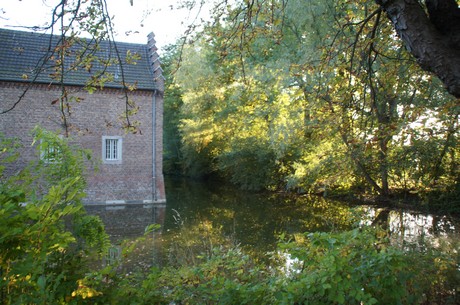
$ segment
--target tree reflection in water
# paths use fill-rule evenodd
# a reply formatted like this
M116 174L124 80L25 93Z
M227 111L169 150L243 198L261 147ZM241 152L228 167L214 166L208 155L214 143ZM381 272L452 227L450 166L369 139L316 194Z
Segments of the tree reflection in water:
M121 240L126 240L125 245L132 245L132 252L123 259L124 268L148 268L153 265L174 265L198 263L209 258L216 247L229 248L239 245L246 251L262 259L267 259L266 253L275 253L281 234L293 237L297 234L307 232L324 232L349 230L357 224L365 225L374 224L386 228L394 241L402 245L420 241L428 237L435 242L445 236L458 234L458 223L447 217L424 215L356 205L352 202L348 203L316 196L291 196L283 194L245 192L230 186L217 183L206 183L180 179L169 179L166 184L167 204L162 206L148 205L101 207L87 207L89 213L99 215L106 225L106 229L114 244L121 244ZM145 228L154 223L160 224L161 228L134 243L137 238L144 236Z

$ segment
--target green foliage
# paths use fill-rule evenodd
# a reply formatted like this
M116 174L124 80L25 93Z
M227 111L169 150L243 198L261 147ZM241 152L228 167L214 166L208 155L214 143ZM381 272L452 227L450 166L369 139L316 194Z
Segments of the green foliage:
M275 286L270 287L266 279L275 273L260 265L256 264L252 259L238 248L226 249L225 251L217 247L213 249L211 258L204 263L196 267L185 266L178 268L167 268L158 273L152 273L144 282L142 289L146 293L142 304L157 303L167 303L174 300L187 304L274 304L273 290ZM166 287L160 294L156 287Z
M146 277L135 275L122 280L116 294L112 295L111 304L168 304L172 302L184 304L418 304L438 302L451 305L457 301L456 288L460 282L460 275L457 269L458 255L450 250L456 249L456 242L450 245L441 252L433 246L424 245L424 252L403 249L390 243L385 232L379 229L365 227L341 233L309 233L296 235L295 242L282 242L267 264L253 258L237 246L213 246L206 257L198 261L184 261L179 265L152 269Z
M277 248L263 258L254 256L223 235L220 227L213 227L212 221L203 221L191 226L187 224L177 215L176 219L181 228L172 238L165 237L168 260L165 266L152 268L149 272L116 275L105 272L106 280L95 287L104 294L94 299L101 303L120 304L169 304L173 302L181 304L409 304L454 304L459 299L456 290L460 282L458 247L458 240L438 239L432 242L420 240L415 244L398 244L398 240L379 228L362 226L339 233L335 232L298 233L291 236L292 241L286 241L286 235L282 234ZM360 213L357 211L355 221L360 221Z
M181 174L182 172L181 135L179 130L180 118L180 109L183 104L181 97L182 93L179 87L172 81L172 77L167 77L165 83L164 112L163 137L164 141L163 146L164 150L163 155L163 169L166 174ZM174 65L174 61L177 56L174 50L170 50L162 58L163 66L165 70L163 75L170 75L176 67Z
M49 303L72 304L168 304L172 302L188 304L416 304L438 302L453 303L457 301L456 289L460 283L458 248L458 242L416 245L400 247L381 229L362 227L339 233L315 233L295 234L292 242L282 241L274 253L262 260L251 256L229 239L223 238L219 228L214 228L211 222L202 221L195 227L182 229L171 241L169 256L170 266L127 274L109 266L99 270L91 269L93 256L99 256L107 250L108 241L99 218L85 215L80 202L84 185L82 160L86 153L77 153L62 139L37 128L35 143L48 145L38 145L37 158L42 147L58 147L59 157L48 163L39 158L14 176L7 176L4 171L8 168L7 162L14 161L16 156L14 140L1 139L2 179L0 186L1 218L0 257L2 302L8 304ZM147 234L159 227L154 225L146 229ZM336 218L341 217L340 212L334 212Z
M219 168L229 176L229 180L235 184L240 185L243 189L254 190L259 190L268 188L271 186L277 186L277 172L278 168L275 153L269 149L267 149L268 143L261 142L261 140L253 137L240 140L234 144L228 152L222 154L219 159Z
M48 189L60 184L65 179L71 179L75 185L71 189L75 192L73 201L79 201L84 195L83 190L86 184L84 179L83 166L85 160L91 160L91 155L90 151L70 146L65 138L51 132L45 130L37 126L32 132L34 137L32 145L35 145L37 150L36 157L36 161L28 165L24 172L28 172L32 175L24 182L29 185L34 197L45 194ZM49 158L49 153L52 149L52 159ZM71 203L71 201L67 201L64 203Z
M386 196L392 191L428 192L441 189L452 190L458 179L458 105L442 88L441 84L421 70L394 35L392 26L373 1L272 1L270 6L239 2L215 8L215 22L206 24L190 45L185 45L180 54L181 64L173 79L174 88L180 91L181 103L176 100L174 110L181 145L179 161L185 173L196 175L214 173L226 177L234 183L250 189L295 190L310 192L327 187L330 192L346 190L366 190Z
M419 302L422 297L421 291L412 291L412 285L418 270L412 270L403 252L391 247L386 247L375 237L376 233L356 230L339 234L321 233L314 233L306 235L307 241L305 247L299 247L297 243L286 245L291 258L301 262L299 269L291 274L292 284L286 289L285 296L289 303L312 304L357 304L361 302L365 304L414 304Z
M88 153L68 146L67 141L37 127L34 131L34 142L37 148L37 159L13 176L0 172L3 176L0 185L0 212L2 220L0 227L0 268L2 276L0 280L0 287L3 304L64 303L72 299L72 292L77 289L77 280L85 277L86 269L81 267L88 257L102 253L107 246L108 239L99 220L85 214L81 201L85 184L83 173L83 159ZM2 138L0 149L2 153L2 166L6 167L16 154L9 141ZM44 149L49 150L51 146L56 154L52 159L40 159ZM10 158L4 154L10 152Z

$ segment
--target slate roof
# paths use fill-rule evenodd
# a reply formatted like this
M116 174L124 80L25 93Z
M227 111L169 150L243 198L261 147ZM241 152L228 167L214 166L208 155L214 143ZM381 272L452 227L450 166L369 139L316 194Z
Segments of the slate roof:
M136 89L149 90L157 90L149 58L149 51L147 45L128 43L116 42L116 48L121 57L122 69L119 64L112 64L107 67L99 62L94 61L90 69L86 69L82 63L78 64L77 55L85 50L84 45L92 46L85 52L93 52L97 58L117 60L114 43L109 41L100 42L98 50L94 48L95 44L88 39L81 39L71 47L70 52L65 61L64 84L69 85L84 86L89 79L104 69L114 77L113 81L105 83L103 87L116 88L122 88L122 70L124 75L125 83L129 85L136 84ZM54 52L55 46L59 44L60 37L42 33L21 31L5 29L0 29L0 81L31 82L50 84L58 84L59 81L49 76L55 72L58 53ZM135 60L136 64L126 64L126 58L128 52L139 55L140 59Z

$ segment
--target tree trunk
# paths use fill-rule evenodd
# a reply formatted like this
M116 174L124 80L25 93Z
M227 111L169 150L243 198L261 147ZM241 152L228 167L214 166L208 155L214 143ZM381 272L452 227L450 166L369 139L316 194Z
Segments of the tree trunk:
M341 136L344 144L346 145L351 157L358 169L362 174L368 184L369 183L372 187L372 188L380 194L385 196L383 190L371 176L366 168L359 158L355 154L352 147L350 146L347 135L342 131L341 132Z
M379 145L380 147L378 155L379 161L380 173L382 186L381 187L383 196L388 196L389 194L388 169L389 170L387 157L388 147L388 143L389 141L387 137L386 137L379 140Z
M430 19L427 15L418 0L376 0L376 3L380 5L387 15L393 24L396 31L410 53L416 58L419 65L425 70L434 73L444 84L448 92L460 99L460 53L458 45L460 40L460 31L455 31L460 24L460 11L455 0L441 0L455 3L452 14L447 14L443 6L437 4L441 1L426 0L427 4L430 5ZM434 16L437 13L444 17L440 23ZM455 29L454 31L444 32L443 28L450 28ZM441 25L452 25L445 27Z

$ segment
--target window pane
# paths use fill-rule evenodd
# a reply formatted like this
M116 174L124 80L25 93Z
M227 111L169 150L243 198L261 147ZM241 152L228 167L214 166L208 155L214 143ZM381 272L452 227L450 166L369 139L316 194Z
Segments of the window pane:
M117 156L117 141L118 140L114 139L112 141L112 148L113 156L113 160L117 160L118 159Z
M107 160L118 160L119 153L118 150L118 139L106 139L105 146L106 144L106 151L105 156Z
M106 153L105 158L109 160L110 158L110 141L111 140L107 139L105 145L106 143Z

